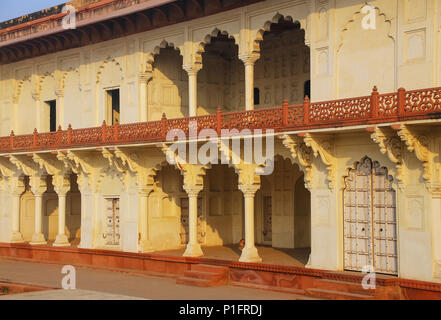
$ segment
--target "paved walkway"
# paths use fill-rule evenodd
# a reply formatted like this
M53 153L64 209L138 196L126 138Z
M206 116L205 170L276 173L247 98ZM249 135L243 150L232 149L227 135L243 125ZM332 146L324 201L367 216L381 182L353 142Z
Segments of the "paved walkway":
M9 295L0 297L0 300L146 300L141 298L98 292L85 290L78 290L56 290L33 292L13 295Z
M71 292L51 291L44 293L4 296L0 299L26 299L30 297L37 299L59 299L76 300L81 298L87 300L128 299L139 298L157 300L273 300L294 300L300 297L290 294L229 286L210 288L203 288L181 285L177 285L175 279L157 277L82 268L76 268L76 288L82 291ZM48 264L0 259L0 281L33 284L61 288L61 282L65 275L61 273L62 265Z
M311 250L309 248L291 249L283 249L266 246L256 246L263 261L262 262L266 264L270 264L290 266L303 267L307 264ZM203 258L209 258L225 260L238 261L240 257L241 253L237 246L229 245L225 246L202 247L204 254ZM155 252L155 254L159 254L175 256L182 256L185 250L184 248L179 250L172 250Z

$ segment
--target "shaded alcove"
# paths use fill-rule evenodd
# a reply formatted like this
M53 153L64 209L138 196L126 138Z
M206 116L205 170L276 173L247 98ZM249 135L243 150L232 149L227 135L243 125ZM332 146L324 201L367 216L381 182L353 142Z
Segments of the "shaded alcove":
M288 102L293 105L303 103L305 94L310 92L306 87L310 77L310 49L305 43L305 30L301 29L300 23L291 19L280 16L277 23L272 23L263 34L263 39L260 43L260 58L255 65L255 88L259 89L260 96L259 103L254 104L256 108L268 108L282 105L284 99L288 99Z
M148 121L160 120L164 112L168 118L174 118L187 117L189 113L188 110L188 76L186 72L182 67L183 63L183 58L178 50L171 45L164 43L158 48L158 52L154 57L154 61L152 65L153 75L152 79L148 83L147 87L148 105Z
M222 32L216 30L209 36L208 36L205 43L201 45L203 49L202 55L202 68L198 74L198 115L211 114L216 113L217 107L221 107L223 111L234 111L244 109L244 66L242 61L238 57L239 48L233 37L229 36L227 32Z

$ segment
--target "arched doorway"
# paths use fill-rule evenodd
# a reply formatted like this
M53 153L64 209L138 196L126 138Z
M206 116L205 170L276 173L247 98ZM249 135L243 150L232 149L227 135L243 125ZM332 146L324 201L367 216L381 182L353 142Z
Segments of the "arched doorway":
M361 161L356 163L353 169L350 169L348 175L345 179L344 200L344 265L346 270L362 271L365 266L372 266L377 273L381 273L397 275L398 271L397 236L396 203L396 194L392 186L393 178L388 175L388 169L381 166L376 162L365 156Z
M212 114L216 113L218 107L221 107L224 112L237 111L243 108L245 102L243 85L245 73L243 63L238 59L239 47L236 43L235 39L226 32L215 29L201 46L202 69L198 73L198 115Z
M147 94L148 98L147 105L148 120L153 121L160 120L164 112L168 118L188 117L188 77L186 73L182 68L183 58L179 50L172 45L164 41L157 48L152 63L152 79L148 82L147 89Z
M254 87L259 99L255 103L255 108L269 108L282 105L284 99L288 99L289 104L293 105L298 104L302 104L306 94L310 97L311 93L310 86L310 50L305 41L305 32L298 21L294 21L289 17L285 17L277 15L271 24L267 24L259 44L260 50L260 58L255 65L255 76Z

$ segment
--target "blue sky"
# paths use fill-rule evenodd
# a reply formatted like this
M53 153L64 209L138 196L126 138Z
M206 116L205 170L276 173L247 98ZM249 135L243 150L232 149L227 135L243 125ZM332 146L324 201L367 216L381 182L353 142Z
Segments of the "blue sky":
M0 22L1 22L24 15L30 13L31 13L47 8L67 2L69 0L0 0Z

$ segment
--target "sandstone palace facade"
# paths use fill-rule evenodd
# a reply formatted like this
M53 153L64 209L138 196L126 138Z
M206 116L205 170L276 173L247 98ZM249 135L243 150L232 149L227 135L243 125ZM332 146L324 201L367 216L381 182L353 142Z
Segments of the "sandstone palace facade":
M262 262L259 245L285 249L308 248L310 252L306 268L340 271L359 271L371 265L376 272L415 280L441 282L441 40L441 0L253 0L108 0L104 1L76 1L76 29L62 28L65 15L59 7L1 24L0 35L0 243L9 244L28 243L32 246L77 246L82 249L103 249L140 253L186 248L185 257L203 257L205 247L234 245L246 239L240 262ZM274 138L274 171L261 176L258 163L245 161L245 144L239 135L240 155L219 140L219 156L240 158L237 163L191 163L177 156L166 137L173 128L188 133L192 120L201 129L260 130L265 137L264 152L269 152L267 137ZM196 141L195 153L205 146L205 140ZM194 137L188 136L187 149Z

